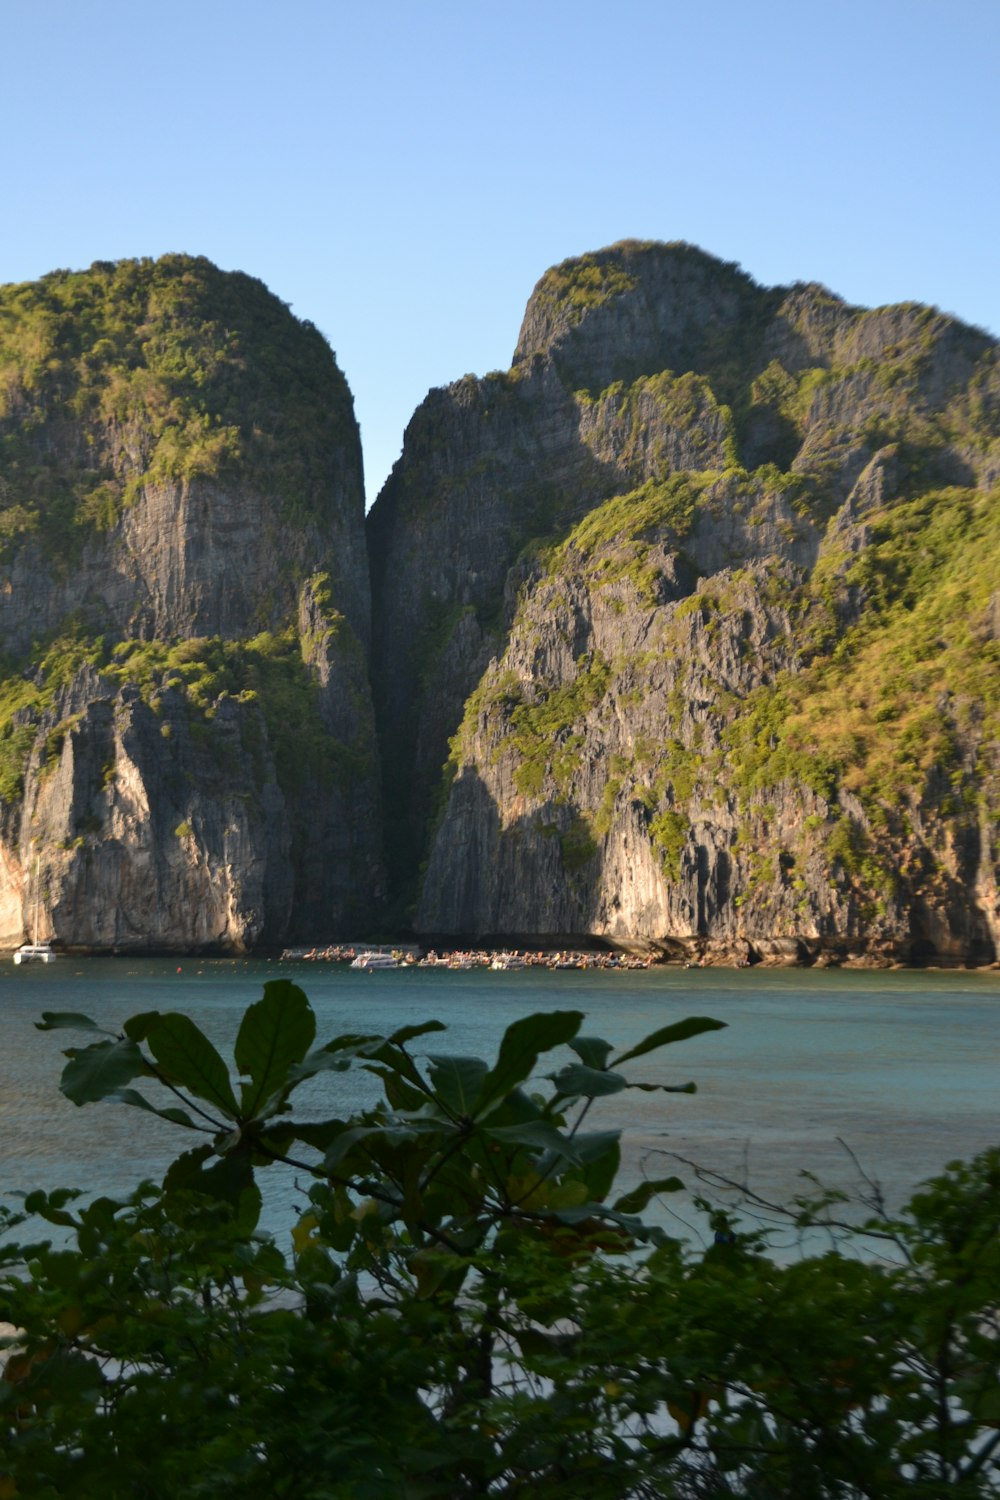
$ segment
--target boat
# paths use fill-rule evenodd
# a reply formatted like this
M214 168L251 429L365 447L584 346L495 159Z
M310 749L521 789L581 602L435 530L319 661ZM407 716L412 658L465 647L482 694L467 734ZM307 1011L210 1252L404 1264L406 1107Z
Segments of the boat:
M57 956L49 942L23 944L13 953L13 962L17 965L31 962L54 963Z
M491 970L498 971L508 971L527 967L526 959L518 953L502 952L494 955L490 965Z
M395 969L400 966L398 960L393 954L370 949L357 955L350 964L350 968L371 971L378 969Z
M55 962L57 956L48 941L38 942L38 915L40 858L36 857L34 918L33 929L33 942L22 944L13 954L13 961L15 965L33 962L50 963Z

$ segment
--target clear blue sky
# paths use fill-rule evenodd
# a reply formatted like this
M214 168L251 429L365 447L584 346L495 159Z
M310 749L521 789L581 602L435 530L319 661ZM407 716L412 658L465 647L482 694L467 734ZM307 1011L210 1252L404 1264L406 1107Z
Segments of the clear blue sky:
M527 296L548 265L626 237L686 240L742 265L761 283L817 279L855 303L924 300L1000 333L1000 0L716 0L712 5L664 0L380 0L171 0L0 0L0 283L108 259L186 250L255 275L328 336L356 396L371 501L399 452L404 425L430 386L509 365Z

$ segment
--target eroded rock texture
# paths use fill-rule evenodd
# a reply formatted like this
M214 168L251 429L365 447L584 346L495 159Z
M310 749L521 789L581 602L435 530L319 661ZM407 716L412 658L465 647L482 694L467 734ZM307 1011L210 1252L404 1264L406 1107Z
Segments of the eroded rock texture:
M0 939L15 943L32 927L37 894L41 937L98 948L236 951L331 929L371 909L380 876L378 791L366 654L370 626L360 449L350 393L325 342L251 278L219 272L206 261L177 256L61 274L0 292L0 635L6 662L0 730Z
M689 246L627 243L547 272L529 303L511 371L432 392L408 428L402 457L370 516L374 598L374 669L395 880L416 890L416 928L427 935L597 936L692 958L843 961L990 961L1000 945L997 893L997 591L1000 389L995 342L924 306L854 309L819 286L767 289Z

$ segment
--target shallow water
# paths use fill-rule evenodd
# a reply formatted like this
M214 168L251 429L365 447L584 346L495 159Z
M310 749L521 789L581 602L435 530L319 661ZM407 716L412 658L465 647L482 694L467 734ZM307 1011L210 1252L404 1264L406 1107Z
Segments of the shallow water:
M695 1097L630 1092L597 1103L588 1122L625 1129L624 1187L646 1172L661 1177L677 1166L662 1153L673 1153L748 1184L763 1197L785 1201L800 1188L802 1170L851 1191L859 1181L852 1154L895 1202L949 1161L1000 1141L997 1088L1000 1053L1000 975L990 971L913 972L653 969L634 973L527 970L519 972L404 970L368 974L337 965L255 961L62 959L56 965L0 969L0 1001L6 1021L0 1063L0 1192L66 1186L116 1194L161 1170L193 1141L186 1133L122 1105L73 1106L58 1093L63 1048L87 1036L38 1032L33 1025L43 1010L80 1010L113 1029L132 1013L150 1009L186 1011L228 1057L241 1015L269 977L292 977L307 991L317 1015L319 1041L346 1030L382 1031L436 1017L449 1029L425 1040L427 1049L492 1057L506 1024L532 1011L571 1008L585 1011L584 1033L606 1036L619 1050L669 1022L697 1013L725 1021L727 1027L638 1060L625 1069L636 1081L697 1082ZM374 1079L331 1074L312 1086L311 1109L341 1113L373 1097ZM269 1228L287 1228L303 1196L288 1172L267 1196ZM681 1220L690 1211L677 1200Z

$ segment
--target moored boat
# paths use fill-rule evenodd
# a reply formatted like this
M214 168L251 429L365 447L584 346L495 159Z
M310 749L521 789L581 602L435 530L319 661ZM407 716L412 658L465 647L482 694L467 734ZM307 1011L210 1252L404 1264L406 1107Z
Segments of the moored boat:
M395 969L401 966L394 954L373 950L360 953L351 963L350 968L366 970L370 972L379 969Z
M40 883L40 857L36 856L33 940L29 943L22 944L13 954L13 961L15 965L33 962L50 963L55 962L57 956L48 941L38 942L38 914Z
M34 942L21 945L13 954L13 961L15 965L33 962L51 963L56 961L56 954L48 942Z
M502 952L494 955L490 964L490 968L495 971L508 971L527 967L527 961L521 954L512 952Z

